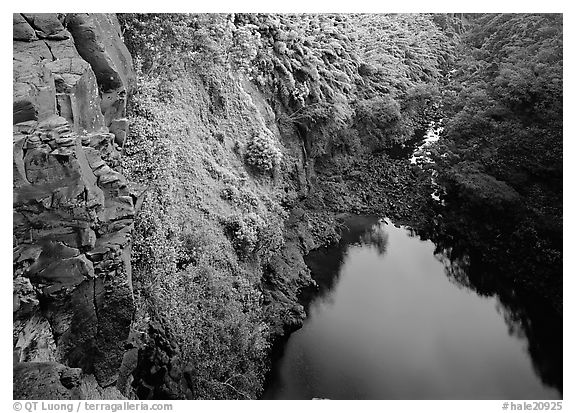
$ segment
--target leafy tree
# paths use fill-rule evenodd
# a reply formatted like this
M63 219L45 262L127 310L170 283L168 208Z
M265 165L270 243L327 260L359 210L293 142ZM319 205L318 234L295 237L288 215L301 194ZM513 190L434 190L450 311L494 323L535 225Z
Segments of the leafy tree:
M524 280L521 284L528 288L545 288L544 295L553 296L556 303L561 302L562 240L562 16L553 14L488 14L474 17L466 34L450 88L442 95L446 116L444 138L436 152L439 178L447 188L448 210L453 220L467 223L456 231L469 240L473 237L476 250L484 249L486 260ZM499 203L510 195L519 200L502 208ZM481 209L468 207L480 201ZM476 166L472 169L467 167L472 163Z

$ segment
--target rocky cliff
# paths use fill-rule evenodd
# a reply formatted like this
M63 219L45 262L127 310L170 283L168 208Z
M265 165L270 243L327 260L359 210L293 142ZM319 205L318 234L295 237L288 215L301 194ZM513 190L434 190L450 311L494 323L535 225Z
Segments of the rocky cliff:
M131 57L123 43L116 15L94 14L13 14L13 343L14 355L14 398L48 399L122 397L116 386L134 311L134 302L131 281L130 254L135 199L119 169L120 150L127 133L126 99L136 84Z

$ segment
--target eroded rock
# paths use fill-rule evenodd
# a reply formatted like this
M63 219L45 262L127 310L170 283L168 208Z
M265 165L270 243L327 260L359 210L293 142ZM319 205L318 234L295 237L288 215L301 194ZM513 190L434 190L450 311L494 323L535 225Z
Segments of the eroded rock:
M120 154L114 138L128 127L124 117L126 95L134 78L131 59L121 40L115 16L63 14L13 14L14 61L13 194L13 281L13 329L15 398L53 399L122 397L114 388L124 355L134 310L130 269L130 250L134 211L134 203L124 178L117 169ZM114 71L117 82L106 80L107 67ZM111 92L116 102L111 106L101 102Z
M104 116L105 124L120 142L124 138L127 131L127 123L116 123L112 125L113 121L125 117L127 95L132 92L135 85L135 77L132 68L132 59L125 45L121 40L121 32L117 19L108 15L75 13L66 16L67 26L73 35L76 46L80 55L91 64L98 81L101 92L101 109Z
M47 62L51 61L51 54L45 43L41 41L25 42L19 42L15 41L13 53L13 124L34 120L42 120L56 113L56 91L54 81L54 77L51 72L46 66Z
M69 33L65 30L59 18L58 14L54 13L23 13L22 15L30 25L30 26L34 28L37 36L42 39L47 38L49 39L62 40L66 39L70 37Z

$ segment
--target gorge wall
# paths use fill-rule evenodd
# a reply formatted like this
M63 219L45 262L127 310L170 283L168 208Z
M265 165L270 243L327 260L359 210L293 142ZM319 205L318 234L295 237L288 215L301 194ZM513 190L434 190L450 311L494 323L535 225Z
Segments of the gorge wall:
M115 15L95 14L13 14L13 292L14 398L40 399L97 398L117 398L122 396L114 386L117 382L134 311L130 258L135 199L119 169L120 153L127 132L126 99L136 85L131 57L122 41L120 28Z
M404 142L430 120L427 112L439 98L436 86L450 60L453 43L427 16L386 17L382 22L370 16L312 15L159 15L15 14L14 21L14 398L250 399L261 396L275 343L300 326L306 315L298 292L315 284L302 257L311 250L338 238L337 213L355 212L410 218L417 211L406 197L429 199L428 175L376 152ZM372 43L374 28L385 35ZM440 57L428 58L432 49Z
M216 72L217 83L205 84L202 73L193 73L171 86L171 93L183 92L168 110L144 81L136 91L136 76L131 55L124 45L116 14L58 14L13 14L13 109L13 190L13 258L14 304L13 309L14 399L138 398L160 399L211 397L204 390L205 371L213 374L214 365L259 376L252 381L257 388L262 385L267 341L299 326L305 314L295 295L301 286L311 282L303 260L298 227L307 232L302 213L289 221L286 238L277 192L284 192L281 179L252 180L242 158L247 143L255 133L278 135L272 110L248 80ZM194 288L228 293L231 281L233 298L219 302L213 298L199 304L229 313L223 319L242 317L235 306L241 301L247 316L239 325L260 344L246 341L243 351L227 350L233 357L253 358L248 367L236 366L234 360L203 353L227 348L226 338L201 344L201 353L190 354L188 347L200 336L211 336L217 320L209 314L206 325L197 325L203 310L187 314L196 305ZM218 231L205 257L223 261L223 266L211 265L227 282L214 287L209 279L193 280L186 289L174 285L188 267L201 265L204 257L198 245L215 227ZM290 197L305 190L307 176L302 166L300 142L293 142L287 160L294 176L289 185ZM134 115L152 98L152 135L145 133L143 119ZM132 139L128 140L127 102L134 92L141 96L132 103L132 118L137 118ZM248 236L272 232L268 240L259 242L229 235L233 228ZM151 150L151 157L143 162L149 174L140 173L140 150ZM234 326L225 324L220 334L234 334ZM169 129L181 126L194 132L189 134ZM241 157L230 135L242 143ZM178 229L184 213L189 226ZM161 284L148 285L148 278L161 279ZM169 142L160 140L168 129L171 133ZM139 219L135 214L136 206L144 204ZM133 289L133 263L136 267L136 285ZM208 386L225 386L214 380ZM227 381L228 388L242 387ZM155 225L147 229L151 216ZM141 297L158 293L153 299Z

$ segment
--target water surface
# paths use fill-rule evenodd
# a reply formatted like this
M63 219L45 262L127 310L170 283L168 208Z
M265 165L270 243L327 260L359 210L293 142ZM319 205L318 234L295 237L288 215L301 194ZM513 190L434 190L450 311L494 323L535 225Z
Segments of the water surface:
M519 326L514 326L496 296L488 297L481 296L446 275L446 259L434 254L435 246L431 241L423 241L406 229L368 217L356 217L348 222L350 228L339 245L319 250L308 257L307 262L320 286L320 292L308 306L308 317L302 328L291 335L280 358L274 367L272 379L264 398L281 399L544 399L561 397L559 391L544 384L533 364L528 349L528 341Z

